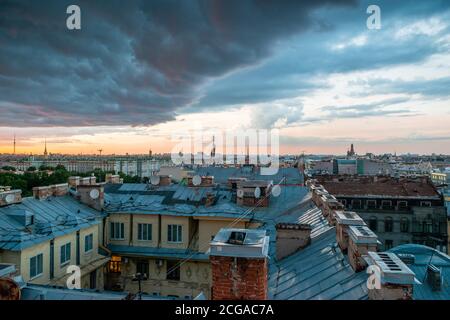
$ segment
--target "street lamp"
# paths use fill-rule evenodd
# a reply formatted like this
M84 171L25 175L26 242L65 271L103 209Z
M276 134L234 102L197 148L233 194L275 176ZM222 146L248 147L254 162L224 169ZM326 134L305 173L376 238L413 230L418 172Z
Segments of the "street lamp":
M137 281L138 283L138 290L139 300L142 300L142 294L141 285L141 281L149 279L147 278L147 274L143 273L145 274L140 273L136 273L133 278L132 281Z

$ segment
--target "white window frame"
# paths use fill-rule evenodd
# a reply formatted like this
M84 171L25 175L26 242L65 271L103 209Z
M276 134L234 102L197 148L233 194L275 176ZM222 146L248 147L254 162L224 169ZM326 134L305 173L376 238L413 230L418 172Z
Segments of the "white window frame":
M84 242L85 240L84 247L84 253L89 253L93 251L93 240L94 240L93 237L94 236L93 233L89 233L91 234L85 235L85 237ZM86 250L86 244L88 243L87 239L90 238L92 239L91 242L91 248L88 250Z
M36 254L36 255L29 258L29 273L30 271L29 277L30 275L30 280L33 280L43 275L43 253L38 253L40 254ZM31 272L31 268L32 262L31 262L34 257L36 260L36 264L35 268L36 270L36 274L32 276ZM39 271L38 265L39 267L39 255L41 258L41 270L40 274L38 271Z
M116 222L112 221L114 222L110 222L110 240L124 240L125 238L125 226L123 222ZM123 225L123 229L122 227Z
M181 243L183 242L182 225L176 224L168 224L167 227L167 242L170 243ZM176 235L176 242L173 238L172 235ZM174 233L173 229L175 228L175 233Z
M69 262L70 264L72 253L71 242L69 242L61 246L60 247L60 265L63 266L68 264ZM64 249L64 256L65 260L63 261L62 259L63 255L62 257L63 247ZM69 254L67 259L67 257L67 246L69 249Z
M152 231L152 224L146 223L138 223L138 228L137 237L138 241L152 241L152 236L153 238ZM147 229L147 239L144 238L144 229Z

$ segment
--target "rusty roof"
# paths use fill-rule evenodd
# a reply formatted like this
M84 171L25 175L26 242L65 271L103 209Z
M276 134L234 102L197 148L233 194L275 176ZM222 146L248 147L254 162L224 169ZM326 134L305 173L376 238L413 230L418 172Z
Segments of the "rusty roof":
M342 180L334 178L322 178L320 182L328 192L334 195L358 195L360 196L367 195L397 197L439 197L439 194L432 184L428 181L421 180L401 179L386 177L380 177L376 179L372 177L361 177L356 179L346 178L342 179Z

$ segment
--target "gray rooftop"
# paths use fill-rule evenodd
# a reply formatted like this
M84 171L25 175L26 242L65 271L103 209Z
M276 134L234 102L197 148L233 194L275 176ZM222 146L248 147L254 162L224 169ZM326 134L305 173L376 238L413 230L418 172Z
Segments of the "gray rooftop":
M68 195L59 197L50 197L46 200L39 200L31 197L22 199L23 203L0 207L0 249L18 251L38 243L52 239L58 236L70 233L83 228L98 224L101 213L82 204ZM34 225L27 227L16 218L22 216L27 216L34 215Z

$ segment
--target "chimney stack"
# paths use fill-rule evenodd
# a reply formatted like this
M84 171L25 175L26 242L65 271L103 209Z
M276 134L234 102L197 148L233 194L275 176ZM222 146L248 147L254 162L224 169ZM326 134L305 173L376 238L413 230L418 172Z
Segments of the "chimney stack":
M351 226L360 226L365 225L363 220L357 213L349 211L336 211L336 235L337 241L340 247L343 252L347 252L349 239L348 234L348 228Z
M249 180L240 182L237 186L236 200L237 204L243 206L247 206L268 207L269 205L270 192L271 186L271 182L267 181L259 180Z
M39 200L44 200L51 196L55 196L56 197L60 196L64 196L67 194L68 190L68 184L66 183L62 183L64 184L59 184L47 186L34 187L32 190L33 192L33 197Z
M14 204L21 203L22 199L22 198L21 194L23 192L19 189L15 190L11 190L11 188L9 187L0 187L0 207L9 205Z
M280 260L300 250L308 245L311 241L311 236L310 238L312 227L308 224L282 223L278 223L276 226L276 259Z
M99 211L101 211L104 207L104 186L99 184L93 185L79 185L77 189L77 194L80 202Z
M213 300L267 300L268 264L267 260L268 256L269 239L264 230L248 229L232 229L222 228L216 235L210 244L210 259L212 270L212 293L211 295Z
M415 276L414 272L410 270L402 260L393 253L389 252L383 252L379 253L375 252L368 252L368 260L370 264L372 281L369 284L368 296L370 300L409 300L413 299L413 287L415 280Z
M366 263L363 257L367 255L370 252L374 252L377 250L378 240L376 234L364 225L358 226L350 226L348 230L349 239L348 248L348 256L349 262L355 272L363 271L366 267Z

